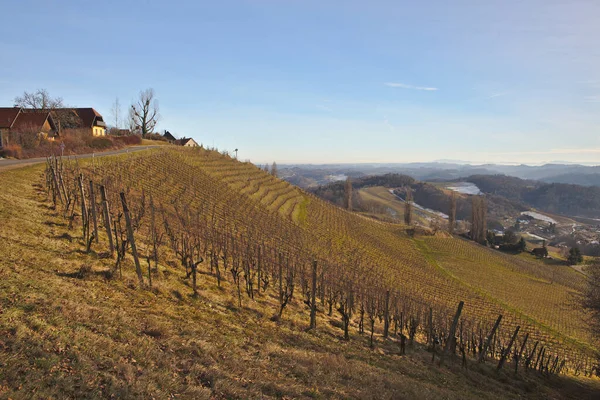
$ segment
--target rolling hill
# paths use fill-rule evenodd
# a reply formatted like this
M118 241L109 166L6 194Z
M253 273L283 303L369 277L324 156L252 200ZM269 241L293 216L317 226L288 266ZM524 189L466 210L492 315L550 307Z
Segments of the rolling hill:
M59 161L50 168L40 165L0 173L5 189L0 194L0 294L1 370L0 395L14 398L57 396L64 391L69 397L302 398L500 398L526 396L544 398L594 397L597 383L570 375L590 372L594 348L583 321L585 317L573 300L586 284L583 275L569 268L499 254L475 244L450 236L413 236L406 226L374 220L341 209L255 167L213 151L166 148L87 161ZM517 325L521 329L516 342L527 354L543 348L548 371L563 366L561 376L517 375L475 363L471 358L500 313L504 318L487 357L499 357ZM444 347L458 302L465 302L456 334L468 358L468 374L453 360L445 368L431 364L431 354L424 350L438 339ZM117 255L111 255L100 198L90 193L104 189ZM415 340L406 355L399 354L401 335ZM316 328L306 332L313 306L316 313ZM92 213L97 214L97 233L93 234ZM126 218L131 218L132 236L126 228Z

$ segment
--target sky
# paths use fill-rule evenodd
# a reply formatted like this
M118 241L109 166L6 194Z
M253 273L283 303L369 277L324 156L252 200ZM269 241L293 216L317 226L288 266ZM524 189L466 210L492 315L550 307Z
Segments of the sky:
M555 161L600 163L600 2L541 0L405 1L252 0L248 1L19 1L3 1L0 33L0 106L12 106L16 96L42 87L72 106L95 107L109 124L114 121L110 108L118 97L124 114L142 89L154 88L162 117L157 127L222 150L239 149L239 158L255 162L302 163L416 162L444 159L481 162L536 164Z

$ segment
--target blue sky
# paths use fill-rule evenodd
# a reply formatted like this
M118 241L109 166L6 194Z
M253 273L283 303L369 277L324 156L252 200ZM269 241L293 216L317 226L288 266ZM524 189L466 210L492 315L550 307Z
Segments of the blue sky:
M239 148L239 157L257 162L404 162L455 159L476 162L513 162L536 163L557 160L600 163L600 2L594 1L338 1L168 1L23 1L4 2L0 27L0 105L11 106L16 95L42 87L72 106L93 106L111 122L111 105L118 96L124 111L141 90L152 86L158 97L162 118L158 127L221 149Z

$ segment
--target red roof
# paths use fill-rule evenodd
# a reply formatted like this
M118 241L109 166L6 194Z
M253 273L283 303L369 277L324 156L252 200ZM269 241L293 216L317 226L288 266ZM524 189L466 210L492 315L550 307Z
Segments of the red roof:
M16 119L13 124L12 129L18 130L23 129L34 129L40 132L44 124L50 117L50 112L34 112L32 113L20 113ZM54 122L50 121L51 128L54 129Z
M14 107L10 108L0 108L0 128L10 128L21 109L17 107Z
M99 124L96 123L96 118L103 122L102 115L95 110L96 109L89 107L91 108L64 108L53 110L56 112L62 112L69 111L73 112L80 118L82 123L82 127L89 128Z

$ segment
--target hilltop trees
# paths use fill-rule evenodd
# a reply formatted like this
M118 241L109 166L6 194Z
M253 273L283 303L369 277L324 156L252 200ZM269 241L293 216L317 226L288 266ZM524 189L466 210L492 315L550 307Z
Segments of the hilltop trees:
M120 102L118 97L117 97L111 108L111 115L113 119L114 123L114 128L120 128L121 122L121 107Z
M34 92L29 92L25 91L22 96L15 97L14 102L16 107L28 108L40 110L49 110L64 107L63 99L59 97L54 98L50 96L49 92L45 89L39 89Z
M59 131L63 129L75 128L78 127L81 121L78 116L69 110L64 108L66 107L62 98L60 97L52 97L46 89L39 89L34 92L29 92L25 91L22 96L15 97L14 102L15 107L38 110L52 111L53 120L57 123Z
M277 165L274 161L271 167L271 171L270 172L272 176L277 177L278 175Z
M135 128L139 129L144 137L148 134L153 132L160 117L158 102L155 98L155 94L153 89L149 88L139 93L139 98L135 104L134 102L131 106L129 115L131 124L135 126Z

